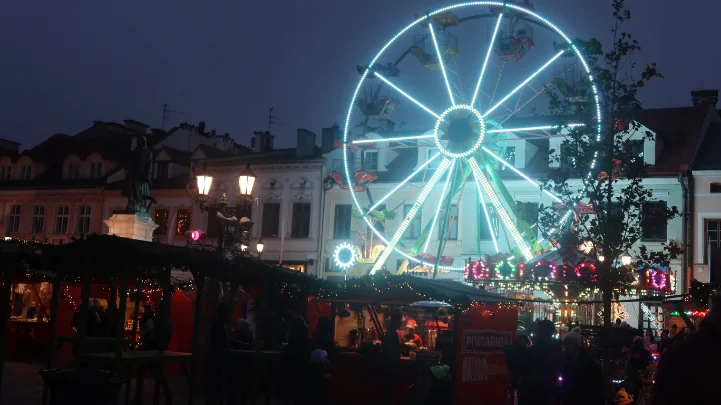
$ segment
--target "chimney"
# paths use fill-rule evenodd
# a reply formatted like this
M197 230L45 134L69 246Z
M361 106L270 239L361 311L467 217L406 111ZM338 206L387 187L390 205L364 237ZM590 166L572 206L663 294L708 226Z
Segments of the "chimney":
M273 149L274 136L268 131L260 132L254 132L254 136L251 140L251 147L254 152L263 152L268 151Z
M310 131L300 128L297 131L297 136L296 157L309 157L315 155L316 151L316 144L315 146L316 134Z
M692 102L694 106L699 105L703 103L710 103L716 107L718 100L718 90L700 90L696 91L691 91Z
M335 149L334 145L335 141L340 139L340 128L336 125L328 128L323 128L322 131L321 149L322 153L327 153Z
M145 134L150 126L135 120L124 120L124 121L126 128L138 133Z
M199 133L204 134L205 128L207 123L200 121L197 128Z

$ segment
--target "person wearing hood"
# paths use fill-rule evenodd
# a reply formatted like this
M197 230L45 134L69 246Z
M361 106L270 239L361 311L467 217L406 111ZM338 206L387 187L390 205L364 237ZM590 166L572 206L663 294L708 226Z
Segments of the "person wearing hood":
M555 325L549 320L543 320L537 324L534 345L529 349L527 366L522 375L522 380L518 391L519 405L529 404L538 405L547 405L552 403L557 382L562 370L563 358L560 342L552 337L555 333Z
M563 340L563 348L566 362L563 369L562 378L562 396L564 405L604 405L603 392L603 380L600 366L598 365L583 347L582 338L579 332L573 331L566 334Z
M655 378L652 395L651 405L675 405L679 404L708 405L714 405L721 404L721 391L718 382L721 377L721 327L721 293L717 293L712 297L710 309L697 330L688 339L678 343L668 349L661 358Z

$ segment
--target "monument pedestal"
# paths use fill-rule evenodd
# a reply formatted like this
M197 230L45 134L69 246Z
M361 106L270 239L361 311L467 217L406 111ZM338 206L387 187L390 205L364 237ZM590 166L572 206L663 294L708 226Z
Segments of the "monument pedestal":
M153 233L158 226L149 215L137 213L135 214L115 214L103 222L109 227L109 234L127 238L145 241L152 241L153 237Z

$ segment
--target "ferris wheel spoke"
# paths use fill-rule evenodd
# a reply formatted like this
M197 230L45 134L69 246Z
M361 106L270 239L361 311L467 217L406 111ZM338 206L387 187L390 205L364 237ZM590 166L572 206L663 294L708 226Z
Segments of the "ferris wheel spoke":
M377 208L381 204L388 198L396 192L407 183L423 170L431 163L440 157L441 153L438 152L423 164L410 175L396 186L390 192L384 196L373 205L365 214L366 215Z
M421 108L433 116L437 119L441 116L435 113L427 107L401 89L379 73L374 71L374 75L380 79L385 83L407 98Z
M352 139L351 144L357 145L358 144L379 143L384 142L399 142L415 140L426 139L434 138L436 136L431 134L427 135L411 135L402 137L382 138L365 139L353 140Z
M456 104L454 100L453 93L447 76L445 64L443 60L443 56L440 51L436 38L432 22L429 22L429 28L431 36L439 63L441 70L445 83L450 99L452 105L455 106Z
M542 131L560 129L564 127L572 128L585 126L585 124L579 123L574 123L563 126L556 125L540 126L529 127L511 128L507 128L487 130L486 133L493 133L516 132L521 132Z
M566 52L565 50L559 52L552 58L548 61L540 68L532 74L522 82L509 93L490 108L484 113L483 117L486 117L524 87L539 74L542 72L560 57Z
M480 186L488 197L491 202L498 213L500 218L516 243L526 260L531 260L533 255L529 246L523 238L514 224L505 208L502 204L496 193L491 186L486 177L482 172L474 157L468 160L474 175L476 182L480 183Z
M470 103L470 106L474 106L477 97L481 86L483 77L487 67L493 48L496 37L503 17L503 13L500 13L497 20L489 45L482 67L481 72L478 79L477 84Z
M451 164L451 160L447 158L443 158L438 168L424 186L418 197L404 219L401 223L393 237L383 251L372 268L370 273L373 274L382 268L389 256L395 248L407 228L428 197L432 189Z
M489 156L493 158L503 165L511 170L536 187L541 188L540 184L532 179L516 168L504 159L497 155L487 148L483 147L483 151ZM555 201L561 203L562 200L547 190L543 189L541 190Z
M427 250L433 233L434 227L439 217L442 208L444 197L446 194L449 185L452 181L452 178L456 164L456 159L452 159L451 166L448 173L448 177L441 193L439 199L435 214L428 234L426 240L423 250L424 254ZM451 195L449 194L448 198L451 198Z

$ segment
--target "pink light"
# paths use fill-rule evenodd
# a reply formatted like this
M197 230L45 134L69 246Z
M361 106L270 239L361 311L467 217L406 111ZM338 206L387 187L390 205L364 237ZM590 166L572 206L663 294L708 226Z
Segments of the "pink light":
M191 232L191 238L193 241L197 241L200 239L201 235L201 234L199 231L195 230Z

